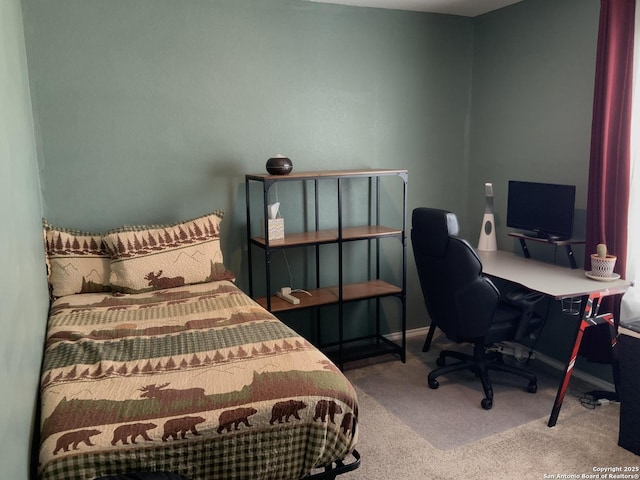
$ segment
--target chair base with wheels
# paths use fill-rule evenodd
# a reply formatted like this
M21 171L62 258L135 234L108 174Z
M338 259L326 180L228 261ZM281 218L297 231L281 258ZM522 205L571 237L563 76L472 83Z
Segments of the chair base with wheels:
M493 407L493 389L491 380L489 374L490 370L506 372L520 376L529 381L526 390L531 393L537 393L537 379L535 375L527 370L502 363L502 354L488 355L484 345L480 343L475 343L473 356L461 352L446 350L441 351L436 361L437 368L431 371L428 375L428 384L431 389L436 389L440 386L437 378L443 375L460 370L472 370L481 380L484 393L484 397L481 402L482 409L488 410ZM454 358L459 361L450 365L446 365L446 357Z

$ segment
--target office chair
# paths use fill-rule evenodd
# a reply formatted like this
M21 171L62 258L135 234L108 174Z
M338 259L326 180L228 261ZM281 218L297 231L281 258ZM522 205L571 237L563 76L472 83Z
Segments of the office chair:
M436 363L438 367L428 374L428 386L433 389L439 388L437 377L459 370L469 369L481 378L485 397L481 402L482 409L489 410L493 405L493 390L488 370L498 370L518 375L528 380L527 391L533 393L537 392L537 380L534 374L525 369L504 364L500 354L496 352L487 353L487 348L499 342L520 340L542 326L542 320L532 308L543 295L520 290L511 296L510 301L502 300L500 293L490 279L483 275L481 261L467 241L458 237L458 223L455 214L448 211L428 208L416 208L412 214L411 240L418 274L427 309L432 321L430 332L425 345L425 349L436 326L454 343L473 343L473 355L447 350L441 351ZM447 356L459 361L445 366Z

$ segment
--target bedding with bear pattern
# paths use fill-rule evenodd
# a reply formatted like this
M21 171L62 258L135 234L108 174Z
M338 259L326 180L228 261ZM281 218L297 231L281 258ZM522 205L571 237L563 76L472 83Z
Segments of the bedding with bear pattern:
M296 479L317 468L346 457L357 442L357 399L352 385L323 354L247 296L230 280L217 281L157 289L140 293L106 292L65 295L54 300L50 309L41 382L41 418L39 476L42 480L89 479L125 472L146 471L172 471L194 479Z

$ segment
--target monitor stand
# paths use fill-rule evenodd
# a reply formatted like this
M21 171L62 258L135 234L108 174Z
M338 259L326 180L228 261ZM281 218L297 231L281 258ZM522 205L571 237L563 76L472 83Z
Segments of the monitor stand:
M546 236L542 237L533 235L529 235L522 233L510 232L508 235L519 240L523 253L526 258L531 258L526 242L528 240L539 243L551 244L557 246L564 246L572 269L576 269L577 267L572 248L572 244L584 244L585 240L563 239L551 236Z

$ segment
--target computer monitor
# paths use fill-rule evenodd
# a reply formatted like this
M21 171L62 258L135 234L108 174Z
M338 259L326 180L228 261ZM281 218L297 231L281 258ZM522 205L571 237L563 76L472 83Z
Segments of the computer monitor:
M510 180L508 186L507 223L508 227L520 230L527 235L555 240L566 239L570 238L572 234L575 205L575 193L576 187L572 185L567 185Z

